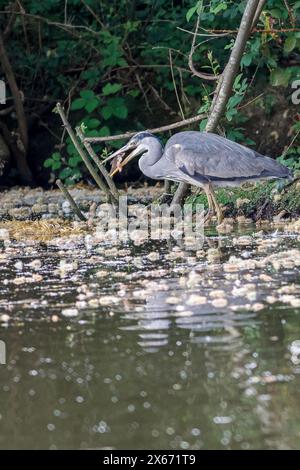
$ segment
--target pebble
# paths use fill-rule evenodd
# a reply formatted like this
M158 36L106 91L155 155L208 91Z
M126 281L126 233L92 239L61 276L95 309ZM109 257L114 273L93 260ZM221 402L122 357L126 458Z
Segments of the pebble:
M79 312L78 313L78 309L74 308L66 308L61 311L62 315L66 317L75 317L77 316Z
M187 305L203 305L207 303L207 298L204 296L198 295L196 294L192 294L187 300Z
M213 307L218 308L223 308L227 306L228 304L228 303L227 299L223 298L216 298L212 300L212 303Z

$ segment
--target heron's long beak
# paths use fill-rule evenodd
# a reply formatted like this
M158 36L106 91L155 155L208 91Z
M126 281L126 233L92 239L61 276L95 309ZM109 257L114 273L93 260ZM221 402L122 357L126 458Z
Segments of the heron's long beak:
M143 151L141 148L141 146L138 146L113 170L110 174L110 177L113 177L118 171L120 172L123 167L129 163L134 157L138 155ZM124 151L124 146L123 148L119 150L122 150L122 154ZM113 155L116 156L118 155Z
M117 156L125 153L133 148L132 143L128 142L128 143L119 149L109 156L104 160L100 163L104 164L108 161L109 161Z

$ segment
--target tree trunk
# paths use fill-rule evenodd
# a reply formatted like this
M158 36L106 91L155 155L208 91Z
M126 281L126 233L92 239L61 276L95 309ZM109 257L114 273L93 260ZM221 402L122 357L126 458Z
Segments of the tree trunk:
M264 5L265 0L248 0L240 25L238 33L228 62L219 80L215 93L206 127L206 132L214 132L216 129L224 111L231 94L234 81L239 69L241 59L245 49L246 44L252 29L256 24ZM172 204L181 204L187 194L189 187L189 185L185 183L180 183L174 196Z
M14 102L14 105L18 123L18 127L22 148L21 150L19 144L15 144L19 151L14 155L17 163L17 168L24 183L31 183L33 179L31 171L28 165L26 157L28 146L28 135L26 118L20 92L18 88L13 70L6 51L1 32L0 33L0 62L4 73L11 91Z

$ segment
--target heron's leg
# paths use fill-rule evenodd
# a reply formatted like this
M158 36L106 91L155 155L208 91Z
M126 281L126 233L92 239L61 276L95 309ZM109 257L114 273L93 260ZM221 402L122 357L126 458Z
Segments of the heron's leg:
M203 188L207 198L209 208L204 218L204 222L207 222L211 220L215 213L215 210L213 201L210 190L209 185L204 185Z
M224 218L224 215L222 209L219 204L214 193L213 189L211 184L209 184L209 190L217 215L218 226L220 224L221 224Z

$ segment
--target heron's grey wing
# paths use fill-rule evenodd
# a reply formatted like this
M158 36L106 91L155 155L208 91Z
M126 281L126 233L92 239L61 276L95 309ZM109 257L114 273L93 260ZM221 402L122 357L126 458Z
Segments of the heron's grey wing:
M171 161L177 168L191 176L196 176L198 175L223 179L260 176L266 168L266 159L270 166L278 165L275 161L267 157L264 157L254 151L220 136L211 133L189 132L183 132L174 135L167 143L165 154L167 159Z

